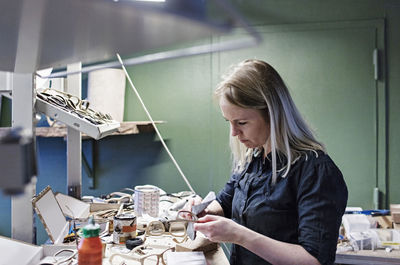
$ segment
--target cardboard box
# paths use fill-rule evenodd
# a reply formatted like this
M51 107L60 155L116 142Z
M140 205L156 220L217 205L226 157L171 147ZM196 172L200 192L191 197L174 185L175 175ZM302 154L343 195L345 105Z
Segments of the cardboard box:
M53 192L49 186L48 186L36 196L32 199L32 203L33 207L39 218L43 224L46 231L52 243L57 244L62 243L64 238L68 233L69 225Z
M393 228L393 221L391 216L387 215L388 216L375 216L371 218L376 221L379 225L378 227L381 228L385 229L389 229Z
M89 215L90 205L72 197L59 193L56 196L48 185L45 189L32 199L32 204L48 235L53 244L61 244L69 231L70 223L67 221L66 216L74 219L86 219Z
M400 222L400 204L390 204L390 209L393 220L393 222L399 224Z

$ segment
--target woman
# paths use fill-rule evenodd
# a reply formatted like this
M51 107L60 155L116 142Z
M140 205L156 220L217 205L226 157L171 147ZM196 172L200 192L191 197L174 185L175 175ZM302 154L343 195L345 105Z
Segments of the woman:
M214 242L233 242L230 264L333 264L339 228L347 200L347 189L342 174L328 155L323 145L315 139L312 132L299 113L281 77L269 64L259 60L246 60L238 65L220 84L215 92L223 117L230 123L231 131L230 143L233 156L233 174L214 202L206 209L205 214L194 227Z

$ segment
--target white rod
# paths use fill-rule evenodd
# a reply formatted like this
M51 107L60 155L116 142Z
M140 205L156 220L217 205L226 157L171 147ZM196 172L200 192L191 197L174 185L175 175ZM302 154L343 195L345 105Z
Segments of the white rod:
M235 40L226 41L221 43L208 44L173 50L160 52L141 56L128 59L125 60L125 65L129 66L141 64L146 63L154 62L177 58L206 54L210 53L234 50L239 49L246 48L257 45L259 42L258 38L252 37L254 38L243 38ZM108 62L94 65L82 67L82 70L74 72L68 73L69 74L82 73L86 73L97 70L108 68L119 67L119 63L115 61ZM54 78L67 76L67 71L61 71L59 72L53 73L47 76L42 76L38 74L41 78Z
M142 99L134 85L127 71L121 58L119 54L118 53L116 54L124 72L131 86L139 100L141 104L152 124L156 132L164 147L174 164L189 188L193 193L195 193L194 189L193 189L188 180L182 171L172 154L167 146L164 141L155 123L145 105Z

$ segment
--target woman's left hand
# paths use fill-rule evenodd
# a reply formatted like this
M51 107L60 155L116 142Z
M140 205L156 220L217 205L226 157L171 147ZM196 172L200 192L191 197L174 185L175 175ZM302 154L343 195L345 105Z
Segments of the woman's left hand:
M213 215L206 215L198 220L198 223L194 223L194 229L202 233L210 240L214 242L225 242L238 243L239 240L238 235L240 235L240 230L244 228L244 227L236 223L230 219L221 216Z

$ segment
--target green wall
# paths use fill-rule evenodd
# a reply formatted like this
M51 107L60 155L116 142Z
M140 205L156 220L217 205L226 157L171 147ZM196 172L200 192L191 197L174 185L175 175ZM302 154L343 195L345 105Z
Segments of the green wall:
M234 61L240 52L206 55L146 64L128 68L134 83L155 120L166 120L166 124L159 125L159 129L179 164L197 192L204 195L210 190L218 191L229 177L230 165L230 156L228 144L229 125L221 118L217 107L212 101L212 93L221 75L226 69L225 65L221 66L220 56ZM380 84L384 96L379 98L379 123L370 126L378 126L377 131L386 135L379 135L379 152L374 159L378 161L373 171L378 170L376 181L382 193L381 207L386 208L389 202L400 202L400 195L396 191L400 185L397 176L400 172L400 168L397 164L400 143L396 137L400 128L398 114L400 92L396 89L400 84L398 73L400 66L399 54L400 50L398 45L400 36L398 29L400 25L398 1L259 1L251 0L249 1L234 1L235 5L241 10L253 25L262 26L278 25L283 28L306 24L331 23L356 23L380 19L385 22L386 39L379 35L379 41L386 42L385 47L380 47L386 54L387 62L382 61L382 66L388 72L383 72ZM163 162L147 168L148 183L158 185L169 192L187 189L177 170L163 151ZM125 109L125 120L148 120L131 88L127 86ZM356 198L348 203L368 202L360 205L366 208L371 208L373 183L366 192L357 190L357 182L348 175L352 197ZM254 47L254 57L262 58L269 51L264 52ZM340 58L350 55L342 54L340 48L329 52ZM339 117L328 116L325 124L335 123ZM285 78L285 73L291 72L292 76L297 72L288 69L278 69ZM299 76L291 77L303 83L305 77ZM316 37L311 37L310 42L321 41ZM316 54L309 62L319 61ZM327 79L328 84L332 85L337 81ZM380 116L387 110L386 119ZM360 164L360 170L369 165ZM302 98L297 96L296 101L302 102ZM349 60L351 64L363 63ZM203 42L215 41L215 37ZM384 85L386 85L387 100L385 96ZM349 103L343 102L343 108ZM358 72L350 72L352 76Z
M1 113L0 118L0 127L7 127L11 126L11 100L5 97L6 96L1 96L3 97L0 97L1 102L1 106L0 113Z
M400 203L400 197L400 141L399 137L400 133L400 54L400 3L397 1L390 1L385 9L385 15L387 19L387 37L386 41L387 45L387 75L388 121L388 187L390 202L393 203Z
M203 193L212 188L216 159L221 160L213 155L213 142L209 140L213 130L212 119L216 114L211 105L212 83L211 55L201 56L142 65L138 67L129 67L129 71L134 83L154 120L162 120L168 122L158 126L161 134L166 141L173 155L195 190ZM148 175L152 177L154 184L158 185L167 191L171 192L188 189L177 170L167 156L167 152L163 152L164 162L148 168ZM124 119L128 121L141 120L148 120L140 104L132 90L128 87L126 92L125 115Z

